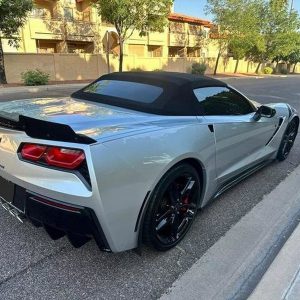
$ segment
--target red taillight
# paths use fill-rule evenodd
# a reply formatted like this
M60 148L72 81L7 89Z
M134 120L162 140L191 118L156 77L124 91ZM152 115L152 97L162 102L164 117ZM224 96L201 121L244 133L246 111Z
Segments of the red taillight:
M85 159L85 155L83 151L78 149L70 149L51 146L47 146L34 144L23 144L21 151L21 155L23 159L28 161L39 162L50 166L54 166L60 168L73 170L80 166Z
M24 144L21 151L22 158L27 160L34 161L38 161L42 157L44 153L47 148L48 147L40 145L32 144Z
M67 149L56 147L49 147L45 155L45 161L46 161L48 165L68 169L75 169L85 160L85 156L82 150Z

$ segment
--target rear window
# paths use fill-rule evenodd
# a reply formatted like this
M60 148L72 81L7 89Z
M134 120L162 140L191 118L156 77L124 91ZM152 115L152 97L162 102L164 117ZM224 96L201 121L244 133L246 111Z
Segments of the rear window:
M101 95L111 97L115 97L130 101L142 103L151 103L155 101L163 92L163 88L157 86L135 82L114 80L101 80L96 82L89 86L84 90L85 93L89 93Z

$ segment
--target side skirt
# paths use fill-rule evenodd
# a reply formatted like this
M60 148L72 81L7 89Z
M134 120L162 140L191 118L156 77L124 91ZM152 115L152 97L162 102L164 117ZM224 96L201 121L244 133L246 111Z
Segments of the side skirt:
M244 171L240 174L227 181L225 184L223 184L217 192L212 198L213 199L217 198L219 196L224 193L224 192L237 184L246 178L262 168L268 165L275 160L269 160L271 159L264 161Z

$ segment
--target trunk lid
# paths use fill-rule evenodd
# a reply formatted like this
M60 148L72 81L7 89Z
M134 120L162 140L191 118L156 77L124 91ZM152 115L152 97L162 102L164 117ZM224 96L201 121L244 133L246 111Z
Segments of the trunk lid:
M79 100L67 97L68 98L57 98L29 99L4 102L0 103L0 112L1 116L13 116L14 120L19 115L35 119L53 123L68 125L76 134L83 135L96 140L130 132L142 130L145 126L146 117L149 120L150 115L143 113L87 101L83 100Z

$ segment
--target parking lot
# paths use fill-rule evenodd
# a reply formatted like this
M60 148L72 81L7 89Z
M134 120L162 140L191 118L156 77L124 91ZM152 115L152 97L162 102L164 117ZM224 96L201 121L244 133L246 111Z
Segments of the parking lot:
M298 138L288 159L282 163L276 162L261 170L222 195L197 215L196 221L188 235L178 247L166 253L159 253L143 247L141 257L132 251L116 254L101 253L93 241L78 249L73 248L65 238L53 242L42 229L37 229L28 223L23 224L19 223L3 209L0 207L0 239L1 243L0 260L0 299L130 299L156 299L185 271L198 259L243 216L248 212L268 193L296 167L300 164L300 139ZM300 75L291 77L258 79L254 78L226 79L228 83L239 89L251 98L263 103L278 102L287 102L300 111ZM57 91L38 93L18 93L6 95L0 93L0 101L34 97L67 96L72 90L67 88Z

